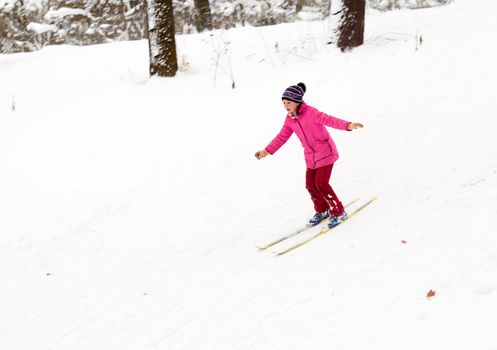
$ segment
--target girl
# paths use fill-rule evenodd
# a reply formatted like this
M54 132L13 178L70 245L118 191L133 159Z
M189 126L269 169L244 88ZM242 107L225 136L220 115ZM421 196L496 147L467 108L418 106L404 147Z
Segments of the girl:
M290 137L294 133L298 136L304 148L304 154L307 168L306 175L306 187L311 196L316 213L309 221L309 226L314 226L329 217L328 227L333 228L348 217L342 204L333 190L329 183L333 165L339 157L336 146L325 126L348 131L364 127L361 123L348 122L323 113L303 102L303 96L306 90L304 82L287 87L282 96L283 105L288 114L281 130L265 149L259 150L254 154L258 160L276 152Z

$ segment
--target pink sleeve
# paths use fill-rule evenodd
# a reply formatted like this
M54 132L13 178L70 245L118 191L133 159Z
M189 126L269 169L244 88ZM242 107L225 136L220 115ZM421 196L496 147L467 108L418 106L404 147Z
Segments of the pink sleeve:
M313 114L313 118L317 123L337 129L344 130L348 130L348 126L350 123L349 121L343 120L326 114L317 110L316 109L316 113Z
M265 149L271 154L273 154L282 146L283 146L293 133L293 131L288 124L286 120L282 128L278 134L269 144Z

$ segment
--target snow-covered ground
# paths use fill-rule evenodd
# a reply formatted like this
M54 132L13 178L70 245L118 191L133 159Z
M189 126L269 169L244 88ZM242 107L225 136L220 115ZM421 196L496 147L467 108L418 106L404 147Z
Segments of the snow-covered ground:
M245 28L176 38L182 70L175 79L148 79L148 47L145 41L86 47L48 47L39 52L0 56L0 350L299 349L382 350L456 349L497 350L495 327L497 319L497 92L496 2L488 0L460 1L448 6L422 10L367 14L366 45L345 54L326 44L327 22L298 23L264 28ZM341 153L332 177L332 185L345 203L359 196L363 202L376 194L379 199L343 226L281 257L254 248L300 227L314 212L304 185L305 167L300 143L295 136L275 155L257 162L252 154L266 145L282 126L285 115L279 96L287 86L301 81L308 85L305 101L330 114L366 125L351 133L330 129ZM420 50L414 50L417 32L424 38ZM274 247L283 248L304 238L306 234Z

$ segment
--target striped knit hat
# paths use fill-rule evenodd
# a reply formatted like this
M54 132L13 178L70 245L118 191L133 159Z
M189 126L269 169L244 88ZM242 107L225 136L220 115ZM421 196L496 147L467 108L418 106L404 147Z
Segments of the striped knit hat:
M306 87L304 83L301 82L296 85L289 86L284 92L282 96L282 99L284 99L292 101L298 103L302 103L303 101L302 99L304 94L306 90Z

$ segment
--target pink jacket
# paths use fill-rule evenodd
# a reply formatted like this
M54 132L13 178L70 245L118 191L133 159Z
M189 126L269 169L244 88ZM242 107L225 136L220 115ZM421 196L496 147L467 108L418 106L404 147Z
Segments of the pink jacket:
M350 122L336 118L319 111L313 107L302 102L299 115L295 117L288 115L281 130L265 149L272 155L282 146L283 146L294 132L298 136L304 148L304 154L307 167L313 169L332 164L338 159L339 155L335 144L325 126L327 126L342 130L346 130Z

